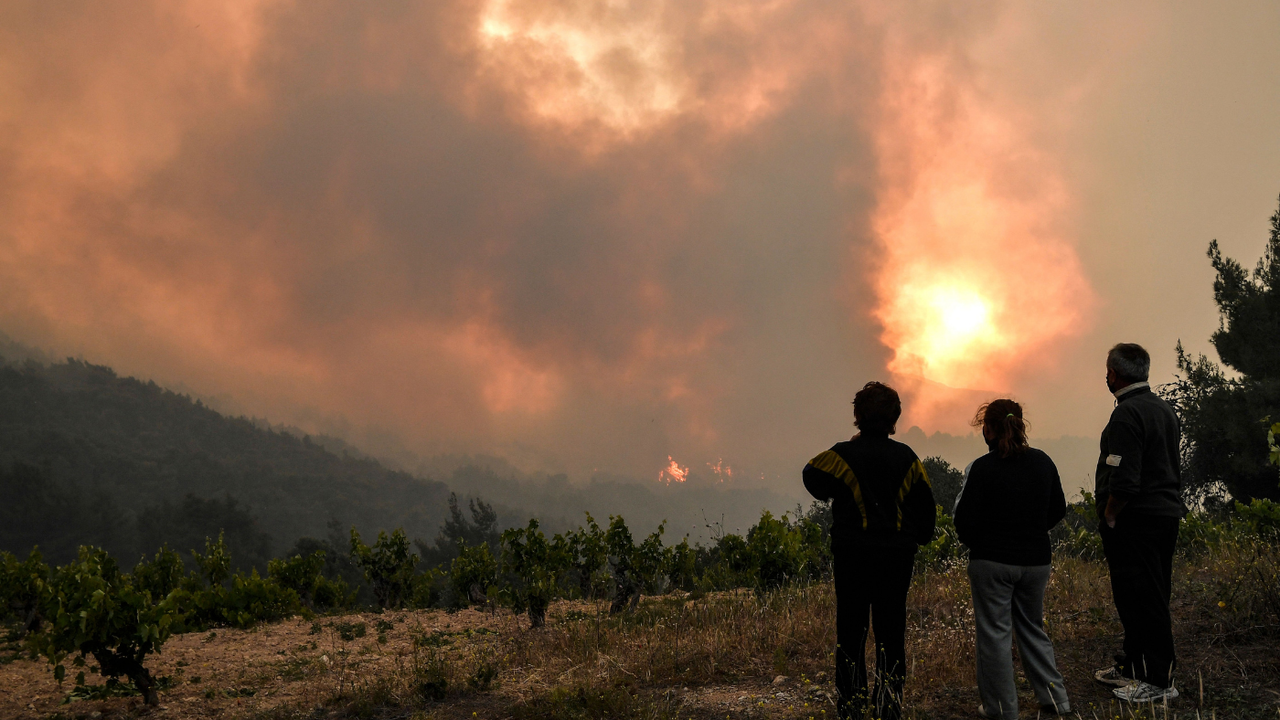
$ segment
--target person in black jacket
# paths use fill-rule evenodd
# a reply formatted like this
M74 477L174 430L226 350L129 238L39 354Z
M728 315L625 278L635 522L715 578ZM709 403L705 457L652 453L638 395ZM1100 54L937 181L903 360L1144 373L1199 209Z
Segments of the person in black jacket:
M833 502L832 546L836 596L836 679L839 718L860 718L874 700L875 717L885 720L899 719L906 668L905 648L906 602L917 546L932 541L937 511L926 472L912 448L890 439L902 411L898 393L882 383L869 382L855 396L853 403L858 434L813 458L803 469L803 484L816 499ZM872 696L867 694L865 651L871 615L876 637L876 685Z
M1070 706L1062 675L1057 669L1052 643L1042 627L1043 599L1051 568L1050 530L1065 517L1066 503L1057 468L1045 452L1029 447L1022 407L1011 399L998 399L980 406L972 424L980 429L991 451L969 464L953 517L959 538L969 549L969 573L975 617L977 673L981 717L1017 719L1018 704L1011 645L1015 636L1023 667L1043 712L1068 714Z
M1107 384L1116 399L1116 406L1102 434L1095 483L1099 528L1111 579L1113 597L1125 634L1122 654L1117 655L1115 664L1095 672L1097 681L1116 686L1115 696L1133 702L1159 702L1177 697L1172 676L1176 663L1170 611L1172 562L1180 521L1187 511L1181 499L1180 457L1179 453L1180 427L1176 412L1148 386L1150 355L1139 345L1122 342L1111 349L1107 357Z

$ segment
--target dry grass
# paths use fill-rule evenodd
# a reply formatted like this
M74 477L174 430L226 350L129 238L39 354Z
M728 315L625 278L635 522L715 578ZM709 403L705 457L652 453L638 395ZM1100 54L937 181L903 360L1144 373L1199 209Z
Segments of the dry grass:
M830 718L834 599L831 584L820 583L759 595L743 592L649 598L632 614L610 617L604 604L561 602L552 606L547 627L532 631L525 620L505 613L423 611L326 619L317 627L298 619L259 629L175 638L157 661L157 672L174 676L177 686L162 695L162 708L151 712L155 718L485 717L544 718ZM1092 681L1093 668L1107 664L1120 643L1121 629L1114 616L1105 566L1100 563L1068 559L1058 560L1047 596L1046 621L1079 718L1280 718L1280 665L1274 649L1280 634L1275 547L1227 544L1199 557L1179 561L1174 592L1183 697L1166 707L1131 709ZM973 626L967 578L962 564L919 574L909 597L907 718L972 717L978 701L973 676ZM148 711L130 698L56 705L68 688L57 689L46 668L25 660L0 666L0 717L14 718L142 715ZM1035 717L1033 697L1025 687L1023 717ZM364 622L366 634L355 638L352 627Z

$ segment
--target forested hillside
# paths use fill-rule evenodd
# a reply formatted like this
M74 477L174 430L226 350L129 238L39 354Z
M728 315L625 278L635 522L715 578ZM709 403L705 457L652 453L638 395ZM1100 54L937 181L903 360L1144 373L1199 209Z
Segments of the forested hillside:
M22 554L37 542L51 561L73 558L77 544L92 542L124 557L153 553L162 541L184 552L225 528L228 543L245 564L259 564L291 547L300 536L324 537L331 520L343 527L378 528L402 526L410 537L433 538L447 513L447 486L388 469L373 460L331 453L309 439L258 427L248 419L225 417L190 398L135 379L118 377L111 369L74 360L49 364L15 358L0 362L0 548Z

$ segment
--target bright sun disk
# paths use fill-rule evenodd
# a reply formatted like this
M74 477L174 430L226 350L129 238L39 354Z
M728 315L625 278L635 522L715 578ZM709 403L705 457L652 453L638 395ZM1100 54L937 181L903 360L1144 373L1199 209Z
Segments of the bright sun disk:
M969 338L979 333L988 323L989 310L986 302L976 294L952 290L940 290L935 293L931 304L941 327L948 335L955 339Z

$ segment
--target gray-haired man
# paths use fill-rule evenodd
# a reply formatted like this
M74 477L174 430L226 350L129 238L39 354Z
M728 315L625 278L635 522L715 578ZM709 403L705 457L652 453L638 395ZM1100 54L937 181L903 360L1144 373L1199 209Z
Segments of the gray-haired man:
M1180 425L1173 408L1149 388L1150 355L1139 345L1122 342L1111 349L1107 357L1107 385L1116 398L1116 406L1102 435L1100 457L1095 477L1095 494L1105 555L1108 563L1115 605L1125 632L1123 654L1116 656L1116 665L1095 672L1097 681L1116 686L1115 696L1134 702L1152 702L1178 697L1171 678L1176 664L1170 609L1172 561L1180 519L1187 513L1181 498L1179 453Z

